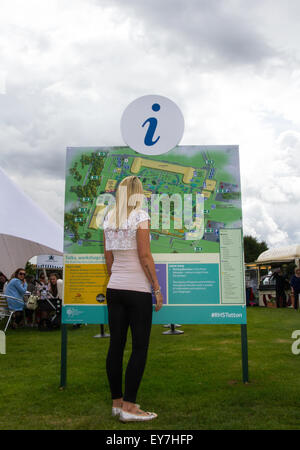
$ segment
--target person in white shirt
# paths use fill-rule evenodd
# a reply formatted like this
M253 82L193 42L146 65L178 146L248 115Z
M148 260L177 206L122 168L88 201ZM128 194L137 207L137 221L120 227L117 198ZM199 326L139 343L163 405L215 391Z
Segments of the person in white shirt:
M58 298L56 299L62 300L63 292L63 280L59 279L58 275L55 273L51 273L49 276L48 290L53 298Z
M158 414L145 412L135 403L138 389L141 381L145 366L152 322L152 296L151 292L153 287L156 300L155 311L160 310L163 304L163 299L160 289L150 248L149 215L142 209L143 187L138 177L131 176L124 178L117 189L115 206L106 216L103 224L104 234L104 251L108 273L110 277L106 295L108 311L108 319L110 331L110 344L106 362L107 373L113 402L112 415L119 415L121 422L153 420ZM129 325L132 333L132 352L126 370L124 396L122 389L122 368L123 354Z

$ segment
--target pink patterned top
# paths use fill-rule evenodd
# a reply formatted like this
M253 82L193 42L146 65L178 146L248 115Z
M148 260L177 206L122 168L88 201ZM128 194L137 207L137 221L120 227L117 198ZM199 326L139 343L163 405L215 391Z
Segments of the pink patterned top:
M112 273L107 287L115 289L129 290L145 292L151 292L151 285L144 272L139 260L137 249L136 232L139 224L150 219L148 214L143 210L139 209L131 212L125 224L119 229L109 227L109 219L110 211L106 216L104 220L103 227L105 235L106 250L112 250L114 259L112 267Z

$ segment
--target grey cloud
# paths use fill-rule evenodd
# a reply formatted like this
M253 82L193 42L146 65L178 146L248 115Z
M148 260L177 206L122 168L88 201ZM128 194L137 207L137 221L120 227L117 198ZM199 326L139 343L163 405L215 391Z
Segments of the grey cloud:
M117 9L117 13L124 15L124 19L130 17L135 17L135 25L143 24L147 37L148 45L163 47L172 52L178 52L180 56L203 64L207 63L212 67L220 64L241 65L256 64L279 54L268 43L259 31L251 14L251 8L246 8L243 1L243 8L238 8L239 2L231 2L227 0L188 0L155 0L149 1L131 0L127 1L119 0L91 0L101 6L105 4L111 8L113 4Z

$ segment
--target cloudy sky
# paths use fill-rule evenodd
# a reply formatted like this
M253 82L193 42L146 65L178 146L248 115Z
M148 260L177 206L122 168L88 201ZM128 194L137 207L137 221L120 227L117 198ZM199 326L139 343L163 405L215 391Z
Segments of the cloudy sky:
M239 144L240 148L244 233L267 241L269 247L300 243L299 209L300 201L300 0L51 0L0 0L0 167L42 208L58 223L63 224L65 146L123 145L120 130L120 118L126 106L137 97L147 94L159 94L171 98L182 110L187 125L181 145Z

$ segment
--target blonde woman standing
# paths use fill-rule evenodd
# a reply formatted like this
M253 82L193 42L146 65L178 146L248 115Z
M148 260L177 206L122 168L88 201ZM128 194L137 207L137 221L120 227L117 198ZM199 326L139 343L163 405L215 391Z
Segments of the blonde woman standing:
M104 250L107 268L110 278L107 288L107 296L108 318L110 333L110 343L106 363L107 372L112 398L112 415L119 415L120 420L124 422L135 421L147 421L156 418L157 414L143 411L136 403L137 392L141 381L145 366L152 322L152 288L156 299L155 312L161 309L163 301L150 248L150 223L148 214L141 209L143 198L143 187L138 177L132 175L122 180L117 190L115 207L106 215L103 226L104 232ZM132 340L132 352L126 370L124 396L122 388L122 373L123 355L129 326L131 328Z

